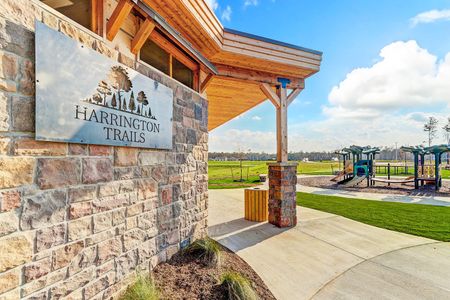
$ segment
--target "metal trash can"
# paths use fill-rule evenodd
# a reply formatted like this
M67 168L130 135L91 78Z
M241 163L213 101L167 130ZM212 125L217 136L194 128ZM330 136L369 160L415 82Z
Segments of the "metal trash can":
M267 178L267 174L261 174L259 175L260 181L261 182L263 183L266 182Z
M267 189L255 188L249 188L245 190L245 219L250 221L259 222L263 222L268 220L268 204L269 192Z

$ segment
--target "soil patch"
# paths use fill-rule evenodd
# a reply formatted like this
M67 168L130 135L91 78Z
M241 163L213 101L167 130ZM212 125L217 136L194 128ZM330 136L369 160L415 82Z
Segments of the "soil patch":
M311 187L317 187L327 189L332 189L361 192L404 195L415 196L450 196L450 182L446 181L443 181L443 185L439 192L436 192L434 185L425 185L418 190L414 189L414 183L401 184L393 183L389 187L387 183L376 182L376 186L366 187L366 181L355 187L347 187L343 185L340 185L335 182L331 181L329 176L319 176L315 177L306 177L298 178L298 184Z
M159 265L154 269L153 274L155 282L161 293L163 299L193 299L224 300L228 299L226 289L219 284L220 275L226 271L234 271L242 274L251 281L253 287L260 299L276 299L262 280L250 266L238 256L226 248L222 247L221 258L221 267L217 268L207 266L199 259L195 256L191 254L180 252L175 255L168 261Z

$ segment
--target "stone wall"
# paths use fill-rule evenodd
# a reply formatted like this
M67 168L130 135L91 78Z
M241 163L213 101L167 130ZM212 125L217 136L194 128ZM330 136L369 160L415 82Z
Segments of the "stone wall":
M287 162L285 163L268 163L269 173L269 204L268 202L269 210L269 223L281 228L297 226L297 218L296 211L297 207L296 202L297 167L297 162Z
M56 299L64 297L71 299L107 299L117 296L135 276L135 270L148 270L158 263L167 259L183 246L206 233L207 201L207 102L197 94L156 70L117 51L108 43L36 1L24 0L0 0L0 299ZM97 51L131 67L174 90L173 150L169 151L155 151L144 149L62 143L39 142L34 140L34 19L39 20Z

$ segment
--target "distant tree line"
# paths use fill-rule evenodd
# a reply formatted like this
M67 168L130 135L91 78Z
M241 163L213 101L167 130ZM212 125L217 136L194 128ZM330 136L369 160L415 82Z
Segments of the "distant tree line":
M324 151L308 152L301 151L299 152L292 152L288 154L289 160L296 161L301 161L305 160L312 161L329 161L335 159L339 159L339 156L333 152L328 151ZM397 149L394 147L382 147L380 153L376 156L377 160L395 160L396 156L399 161L400 161L413 159L410 153L405 153L399 149ZM242 154L238 152L209 152L209 160L228 161L238 161ZM276 161L276 154L261 152L251 152L244 154L244 160L257 161Z
M260 153L254 152L245 153L239 152L209 152L209 160L232 161L238 161L244 155L244 160L259 161L276 161L276 154L261 152ZM450 145L450 118L448 118L446 123L441 128L437 118L433 117L429 117L423 128L427 135L427 141L423 142L428 144L428 146L432 145L435 140L438 136L439 131L441 130L446 143ZM302 151L298 152L292 152L288 154L289 160L296 161L308 160L311 161L326 161L335 159L340 157L334 152L325 151L319 152L305 152ZM379 160L394 160L396 159L400 161L411 160L413 159L412 154L406 153L395 147L382 147L380 153L375 157Z

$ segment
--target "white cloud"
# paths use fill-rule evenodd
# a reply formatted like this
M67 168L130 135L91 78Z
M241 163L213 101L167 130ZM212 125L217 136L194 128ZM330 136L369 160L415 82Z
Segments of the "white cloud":
M232 10L230 6L228 4L223 12L222 11L221 19L226 21L230 21L231 19Z
M218 0L205 0L206 2L213 11L217 10L219 6Z
M258 0L245 0L244 3L244 7L253 6L257 6L259 4Z
M254 116L250 119L254 121L259 121L263 119L259 116Z
M432 10L424 12L421 13L410 19L412 26L415 26L421 23L431 23L442 20L445 21L450 21L450 9L447 9L443 10Z
M447 54L444 60L438 60L438 58L419 46L415 40L406 42L395 42L383 48L380 53L381 60L370 67L358 68L347 74L346 78L331 90L329 97L329 105L324 107L323 111L325 115L346 118L374 118L387 111L404 108L410 109L450 103L450 89L448 88L450 80L450 53Z

